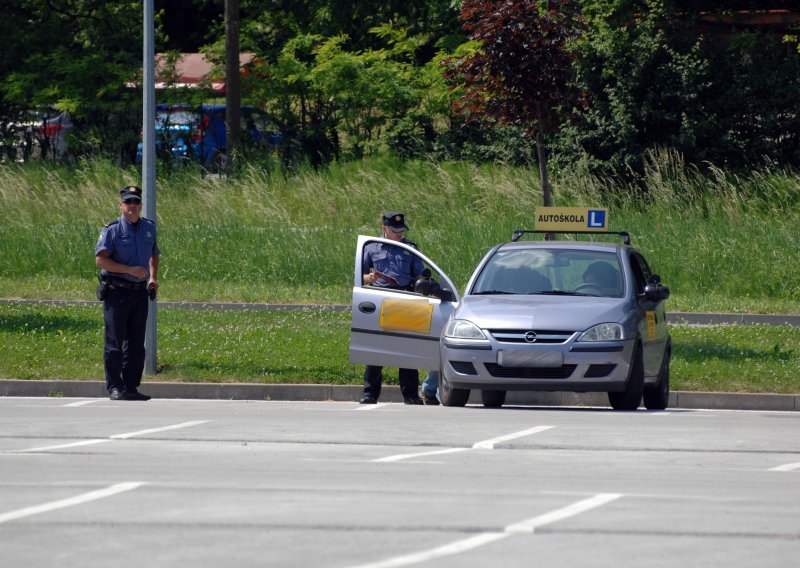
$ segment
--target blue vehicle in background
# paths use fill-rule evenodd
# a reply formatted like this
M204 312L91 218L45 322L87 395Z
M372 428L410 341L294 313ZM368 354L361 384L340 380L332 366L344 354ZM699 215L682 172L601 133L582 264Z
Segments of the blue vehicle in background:
M156 156L178 163L192 161L198 162L211 171L218 171L224 168L227 162L226 104L205 104L195 107L178 104L168 105L159 103L156 107L155 132ZM284 140L282 135L267 114L254 107L244 105L241 109L241 122L242 142L245 148L256 148L271 149L276 147ZM142 163L142 142L137 145L136 163Z

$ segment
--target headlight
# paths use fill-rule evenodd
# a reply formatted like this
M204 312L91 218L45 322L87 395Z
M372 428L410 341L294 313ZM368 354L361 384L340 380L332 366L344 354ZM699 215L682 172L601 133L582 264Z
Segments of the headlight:
M616 341L625 339L622 326L617 323L603 323L595 326L586 331L579 337L577 341L582 342Z
M449 323L445 331L445 337L457 339L478 340L485 340L486 338L482 331L477 326L471 322L466 320L452 320Z

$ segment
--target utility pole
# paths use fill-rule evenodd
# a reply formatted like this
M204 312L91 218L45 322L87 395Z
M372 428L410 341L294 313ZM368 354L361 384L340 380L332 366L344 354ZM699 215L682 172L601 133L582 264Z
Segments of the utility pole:
M226 172L229 176L234 170L234 161L238 156L241 146L240 106L241 102L239 37L240 33L239 10L240 0L225 0L225 28L226 50L225 82L226 88L226 121L227 151Z
M144 0L143 29L143 125L142 170L143 216L155 222L156 218L155 127L155 87L154 18L154 0ZM157 300L149 301L148 315L145 336L145 358L144 373L148 375L155 375L157 371Z

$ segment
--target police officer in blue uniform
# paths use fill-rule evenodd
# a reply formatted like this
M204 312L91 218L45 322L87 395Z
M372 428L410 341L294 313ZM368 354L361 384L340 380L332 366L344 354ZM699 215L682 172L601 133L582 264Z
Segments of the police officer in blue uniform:
M98 296L104 303L105 336L104 359L106 386L112 400L149 400L150 397L138 391L143 371L145 354L144 345L146 324L148 313L148 298L154 299L158 284L157 276L160 252L157 243L156 226L152 221L141 217L142 199L141 189L135 186L127 186L120 191L120 217L107 225L102 229L95 248L96 264L101 270Z
M396 289L413 290L415 281L423 274L424 266L420 259L402 248L382 243L372 242L365 247L362 263L363 284ZM382 222L382 234L384 238L400 242L418 248L415 243L402 237L407 229L402 212L383 213ZM360 404L375 404L380 396L382 377L382 367L367 365L364 374L364 387ZM419 375L416 369L400 369L399 370L399 385L405 404L423 404L418 394L419 384Z

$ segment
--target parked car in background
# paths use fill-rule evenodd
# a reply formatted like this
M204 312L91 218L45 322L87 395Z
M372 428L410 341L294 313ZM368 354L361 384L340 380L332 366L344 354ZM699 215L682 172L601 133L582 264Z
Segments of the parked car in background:
M195 160L214 172L224 168L227 160L226 104L204 104L198 107L177 104L173 105L159 104L156 108L156 154L177 161ZM247 148L275 148L282 140L282 135L267 114L254 107L244 105L241 109L241 121L242 143ZM137 147L136 163L142 163L142 142Z
M215 170L222 169L227 160L226 105L222 104L207 105L201 106L202 120L202 135L195 145L197 159L207 167ZM267 114L254 107L245 106L241 108L240 123L242 144L247 147L275 148L282 140L282 135Z
M178 104L174 105L158 104L155 110L155 145L157 157L169 158L176 162L192 160L193 152L191 147L194 141L199 135L199 127L202 118L195 108ZM141 163L143 155L143 145L140 141L137 147L136 164Z
M69 114L65 112L55 111L55 114L45 113L42 118L42 121L37 130L37 139L39 144L42 157L48 157L56 159L60 159L64 157L68 148L67 141L67 135L73 127L72 119Z
M63 158L67 151L67 136L73 127L72 119L68 113L52 109L47 109L43 111L29 111L24 113L19 120L6 122L0 127L2 154L3 159L9 159L21 163L28 160L59 159Z

